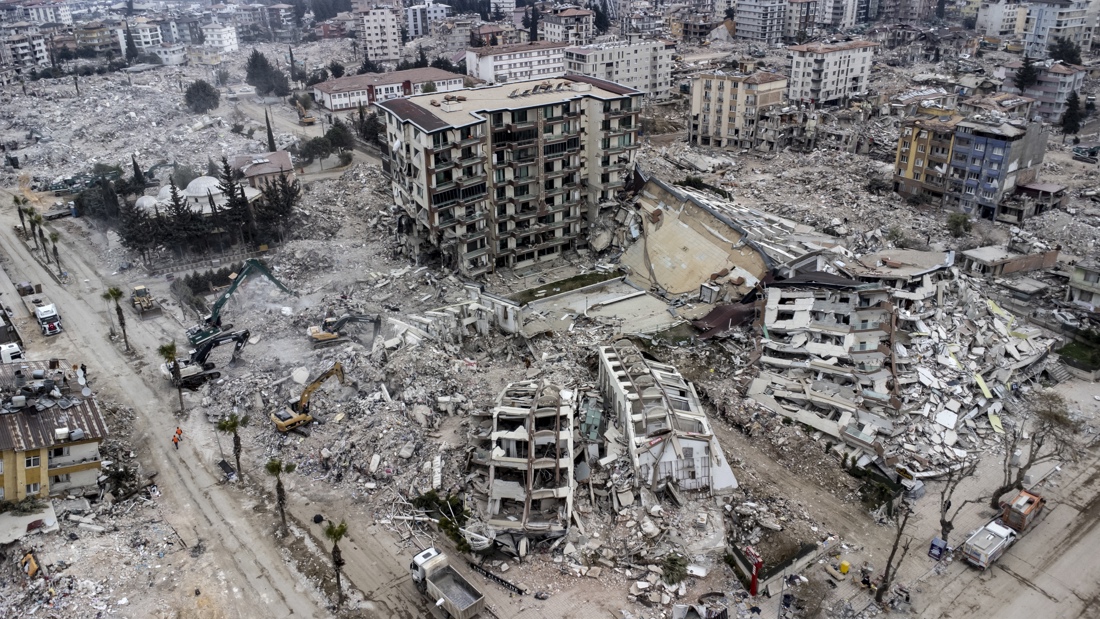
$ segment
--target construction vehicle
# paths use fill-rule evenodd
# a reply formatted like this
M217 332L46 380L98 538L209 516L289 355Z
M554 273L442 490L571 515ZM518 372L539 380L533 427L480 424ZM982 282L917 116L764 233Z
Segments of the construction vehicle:
M968 562L984 570L1002 556L1004 552L1030 529L1043 511L1046 501L1043 497L1022 489L1009 503L1001 502L1002 514L970 536L962 546L963 555Z
M485 596L451 566L447 555L432 547L415 555L410 565L410 575L418 590L432 601L431 612L438 617L451 617L455 619L472 619L485 609Z
M311 395L331 376L337 376L342 384L344 380L344 371L341 363L336 362L332 367L309 384L303 391L297 401L291 400L284 409L271 413L270 418L280 432L285 432L310 422L314 420L309 411Z
M23 301L29 312L33 316L43 335L48 336L57 335L63 331L61 318L56 306L47 297L36 290L40 290L40 286L33 287L24 283L17 286L17 290L22 297Z
M158 311L160 309L146 286L140 285L132 287L131 298L131 305L139 315L143 316L147 313Z
M350 323L367 322L374 322L376 331L379 323L378 316L364 315L345 315L338 318L334 317L325 318L321 326L308 326L307 333L315 349L336 344L348 340L345 332L341 331L345 325Z
M302 105L300 101L295 100L298 116L299 125L306 126L314 125L317 121L317 119L308 113Z
M247 259L240 271L230 275L231 283L221 295L215 301L210 314L204 318L202 323L189 328L186 333L191 346L197 347L207 339L221 333L223 329L220 313L233 294L244 281L254 274L258 273L268 278L281 290L292 295L296 295L284 285L259 261L255 259ZM223 328L229 329L231 325Z
M196 389L205 382L221 377L221 372L215 369L215 365L207 361L211 351L223 343L231 341L235 343L231 361L236 359L240 352L248 342L251 334L247 329L235 332L224 332L208 339L197 348L192 350L187 359L176 359L179 370L179 378L178 383L173 376L172 369L167 363L161 365L160 369L163 376L174 383L174 386L190 389Z

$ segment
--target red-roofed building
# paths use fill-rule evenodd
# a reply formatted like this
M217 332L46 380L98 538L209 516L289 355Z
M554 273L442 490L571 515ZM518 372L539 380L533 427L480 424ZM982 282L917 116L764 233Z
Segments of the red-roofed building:
M357 108L361 104L367 106L379 101L422 93L427 84L433 84L437 92L447 92L464 88L464 76L435 68L429 67L386 73L374 73L342 77L314 85L313 90L313 98L327 109L333 111Z
M540 19L542 38L546 41L567 43L571 45L586 45L592 42L595 35L594 18L594 12L587 9L567 8L557 12L543 15Z

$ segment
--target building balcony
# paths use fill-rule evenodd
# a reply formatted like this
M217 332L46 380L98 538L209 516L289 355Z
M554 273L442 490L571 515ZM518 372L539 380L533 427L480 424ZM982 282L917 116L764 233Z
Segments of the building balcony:
M85 453L59 457L50 457L48 461L48 469L51 473L58 469L100 462L101 458L99 454L89 454Z

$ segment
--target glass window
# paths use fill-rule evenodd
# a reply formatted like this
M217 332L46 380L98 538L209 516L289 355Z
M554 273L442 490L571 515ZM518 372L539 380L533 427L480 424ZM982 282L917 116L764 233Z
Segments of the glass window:
M25 468L36 468L40 466L40 456L32 456L30 457L26 457L25 462Z

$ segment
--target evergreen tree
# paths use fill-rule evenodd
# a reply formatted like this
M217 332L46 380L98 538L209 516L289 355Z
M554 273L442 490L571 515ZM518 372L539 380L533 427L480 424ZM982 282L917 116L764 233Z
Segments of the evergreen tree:
M1075 91L1070 93L1066 100L1066 109L1061 120L1061 126L1064 134L1077 134L1081 127L1082 113L1078 94Z
M204 80L197 80L189 85L185 93L185 103L190 110L197 114L201 114L217 108L220 102L220 95L217 89Z
M345 73L345 69L344 65L333 59L328 66L328 70L334 79L337 78L343 77Z
M1051 59L1068 64L1080 65L1082 62L1080 47L1067 37L1056 37L1054 41L1048 48L1048 55Z
M120 209L119 226L118 231L121 243L129 250L138 253L143 261L147 261L148 253L156 244L152 223L148 214L134 204L128 202L123 204Z
M374 62L368 58L365 58L361 66L358 71L358 74L379 73L383 72L381 67Z
M1037 83L1039 75L1039 71L1029 56L1025 55L1022 66L1017 71L1014 77L1014 85L1023 95L1025 90Z
M539 41L538 30L538 24L540 16L540 12L536 4L531 7L532 15L530 20L529 37L529 41L532 43Z
M139 54L132 34L128 22L125 29L125 48L124 53L127 63L133 62Z
M132 161L133 175L132 186L135 188L144 188L146 184L146 180L144 174L136 160L136 155L132 155Z
M268 147L269 152L274 152L277 150L269 116L265 109L265 119L266 129L267 135Z
M247 200L242 200L243 194L239 191L235 172L228 162L227 158L223 157L221 169L219 173L219 188L226 199L221 213L223 222L231 243L235 244L242 239L242 227L246 224L248 217L246 213L247 207Z
M198 235L195 219L195 214L189 207L179 192L173 181L170 181L170 198L167 216L167 233L166 244L172 247L178 257L182 258L186 251L192 247L192 243Z
M594 13L594 27L599 34L604 34L609 30L611 25L606 0L600 3L592 5Z
M424 46L418 46L418 54L417 59L414 66L416 68L426 68L430 65L423 47Z

